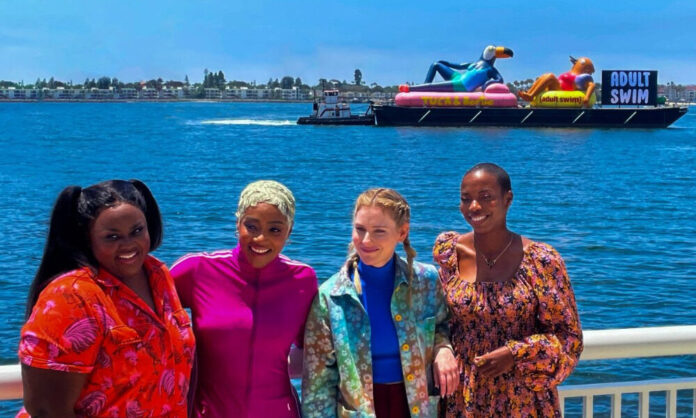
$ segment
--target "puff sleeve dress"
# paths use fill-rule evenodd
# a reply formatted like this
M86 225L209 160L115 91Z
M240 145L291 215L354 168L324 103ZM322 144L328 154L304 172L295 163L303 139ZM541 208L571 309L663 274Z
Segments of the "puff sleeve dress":
M534 242L524 249L524 255L519 267L511 279L499 282L466 282L459 277L456 246L458 234L448 231L438 236L432 253L440 267L440 274L446 299L452 314L450 324L452 345L462 364L459 387L455 396L445 399L445 417L530 416L561 416L556 387L570 374L576 365L583 347L582 334L573 291L567 275L565 265L559 253L547 244ZM473 358L503 346L509 347L514 357L514 368L495 378L487 378L477 373Z

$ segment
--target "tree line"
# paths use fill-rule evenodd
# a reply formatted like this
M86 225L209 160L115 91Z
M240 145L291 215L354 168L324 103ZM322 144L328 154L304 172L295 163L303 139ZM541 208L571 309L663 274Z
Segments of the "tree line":
M304 83L300 77L294 77L287 75L280 78L269 78L268 82L258 84L254 81L227 80L222 70L215 72L204 69L202 83L190 83L188 75L185 76L183 81L177 80L164 80L160 78L137 82L124 82L114 77L86 78L82 84L75 84L71 81L63 81L53 78L39 78L32 84L26 84L22 81L18 82L4 80L0 80L0 88L35 89L54 89L62 87L68 89L106 89L113 88L118 90L129 88L140 90L144 88L157 90L183 88L188 89L191 97L203 97L205 88L215 88L219 89L244 87L248 88L269 89L281 88L286 89L297 88L301 90L321 90L333 88L346 92L366 93L381 92L398 92L398 85L382 86L374 82L369 85L365 83L360 69L355 69L352 81L334 79L320 78L316 84L312 85ZM534 80L530 78L523 80L517 80L505 83L514 95L521 90L526 90L530 88ZM664 83L658 87L672 89L678 93L685 90L686 86L672 82ZM597 94L601 94L601 84L597 83L596 90Z
M279 88L286 89L296 88L302 90L316 90L336 88L342 91L367 92L394 92L398 90L398 86L381 86L375 82L367 86L362 78L362 72L358 69L354 70L352 83L344 80L320 78L317 83L313 85L303 82L301 78L288 75L278 78L270 78L265 84L254 81L228 80L222 70L212 71L204 69L202 82L190 84L188 75L185 76L183 81L177 80L164 80L160 78L136 82L124 82L115 77L104 76L97 78L87 78L81 83L73 83L73 81L60 81L51 76L48 80L39 78L33 83L29 83L0 80L0 88L6 88L13 87L19 89L54 89L58 88L75 89L119 89L132 88L139 90L144 88L160 90L167 88L186 88L193 91L193 95L199 94L203 96L205 88L215 88L219 89L248 87L246 88L271 89Z

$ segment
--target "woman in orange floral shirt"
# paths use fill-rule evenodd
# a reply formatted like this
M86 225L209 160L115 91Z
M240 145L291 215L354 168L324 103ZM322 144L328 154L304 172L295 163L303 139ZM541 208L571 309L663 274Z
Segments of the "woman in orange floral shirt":
M531 240L507 229L506 216L513 198L509 176L502 168L490 163L481 163L468 170L461 183L460 210L465 219L473 227L473 232L462 234L447 231L437 238L433 252L438 263L445 296L451 310L451 341L461 363L460 388L454 396L445 400L446 417L524 417L531 416L548 417L561 416L556 387L570 374L576 365L583 347L581 330L573 291L561 256L549 245Z
M112 180L85 188L69 187L61 192L53 210L47 242L41 263L30 290L27 306L27 321L22 329L19 350L23 379L25 408L17 416L68 417L145 417L156 416L185 417L187 412L186 398L194 349L194 339L189 318L181 306L166 265L147 254L161 244L162 224L158 207L148 188L140 181Z

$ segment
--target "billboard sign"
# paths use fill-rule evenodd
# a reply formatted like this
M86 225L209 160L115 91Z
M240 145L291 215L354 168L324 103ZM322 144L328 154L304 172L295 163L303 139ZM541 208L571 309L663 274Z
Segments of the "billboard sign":
M601 102L605 105L657 105L657 71L625 70L602 70L602 84L601 88L602 92Z

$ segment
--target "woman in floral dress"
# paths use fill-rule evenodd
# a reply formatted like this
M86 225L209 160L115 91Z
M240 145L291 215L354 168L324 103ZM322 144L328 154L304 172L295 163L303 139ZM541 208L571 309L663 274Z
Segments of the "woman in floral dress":
M474 231L468 233L444 232L437 239L432 253L439 266L445 297L452 314L450 323L453 347L461 363L460 385L456 395L445 400L447 417L538 416L562 416L556 387L574 370L583 347L582 336L574 295L563 260L557 251L547 244L536 242L508 230L505 217L513 199L510 180L506 172L495 164L483 163L472 167L462 179L460 211Z

